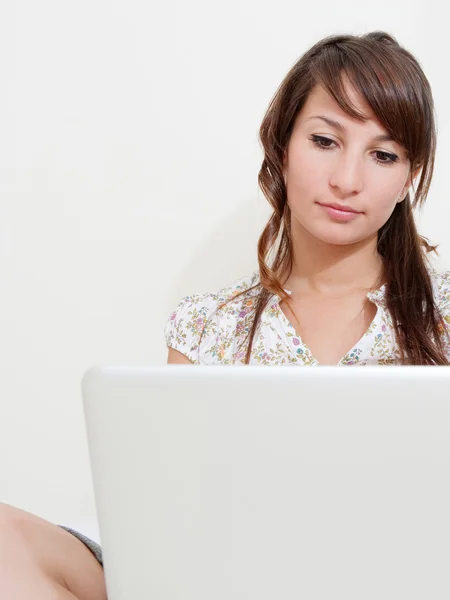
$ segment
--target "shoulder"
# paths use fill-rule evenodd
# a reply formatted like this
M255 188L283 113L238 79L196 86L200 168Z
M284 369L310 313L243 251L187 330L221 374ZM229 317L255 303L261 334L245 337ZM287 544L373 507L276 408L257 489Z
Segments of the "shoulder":
M450 270L443 271L439 271L434 268L430 270L430 276L433 289L433 293L436 309L437 309L442 320L439 327L444 352L450 362Z
M450 323L450 270L440 271L432 267L429 272L432 285L435 302L437 307L444 317L448 315L449 320L445 319Z
M186 356L193 362L198 364L202 362L205 355L209 358L209 363L214 362L221 358L220 353L234 344L239 323L246 315L253 304L255 295L258 293L259 273L256 272L236 280L217 291L186 296L179 302L175 309L170 315L165 326L165 335L167 346L176 349Z
M443 271L439 271L434 268L430 269L430 270L430 275L433 291L435 306L442 320L439 326L439 330L441 334L446 353L450 361L450 270Z

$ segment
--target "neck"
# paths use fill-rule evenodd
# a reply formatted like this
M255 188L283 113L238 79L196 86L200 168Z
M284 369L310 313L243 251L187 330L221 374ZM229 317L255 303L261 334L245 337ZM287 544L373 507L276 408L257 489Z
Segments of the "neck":
M370 238L354 244L346 245L340 245L330 244L316 238L297 223L291 230L293 250L292 272L282 277L283 287L294 292L310 292L337 296L359 291L364 292L376 289L381 283L383 271L383 265L382 258L377 251L377 234Z

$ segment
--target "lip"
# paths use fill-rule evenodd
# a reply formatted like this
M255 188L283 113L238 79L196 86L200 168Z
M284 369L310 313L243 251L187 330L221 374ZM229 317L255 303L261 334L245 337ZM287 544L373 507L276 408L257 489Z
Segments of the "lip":
M321 207L325 209L331 219L341 222L347 222L357 218L358 215L363 213L356 211L350 207L343 206L335 203L327 205L318 203Z
M360 214L359 212L352 208L345 205L342 205L335 203L326 204L318 203L322 206L332 208L340 211L353 213Z

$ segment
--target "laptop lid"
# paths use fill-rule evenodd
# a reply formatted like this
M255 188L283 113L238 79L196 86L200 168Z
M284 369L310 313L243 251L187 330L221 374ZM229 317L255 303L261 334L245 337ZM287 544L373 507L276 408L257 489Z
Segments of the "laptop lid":
M421 367L311 368L165 365L161 366L96 366L83 375L82 391L109 600L146 598L162 600L225 600L324 599L450 598L450 367Z

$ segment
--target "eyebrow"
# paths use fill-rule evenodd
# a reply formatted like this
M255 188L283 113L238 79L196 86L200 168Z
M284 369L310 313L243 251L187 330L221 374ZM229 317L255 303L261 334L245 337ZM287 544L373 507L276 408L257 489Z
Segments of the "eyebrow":
M308 118L307 121L311 119L321 119L326 122L329 126L334 128L342 132L346 132L346 128L342 124L338 122L328 118L322 115L318 116L313 116ZM390 141L395 142L394 138L388 134L381 134L374 137L372 141L379 141L381 142L386 141Z

